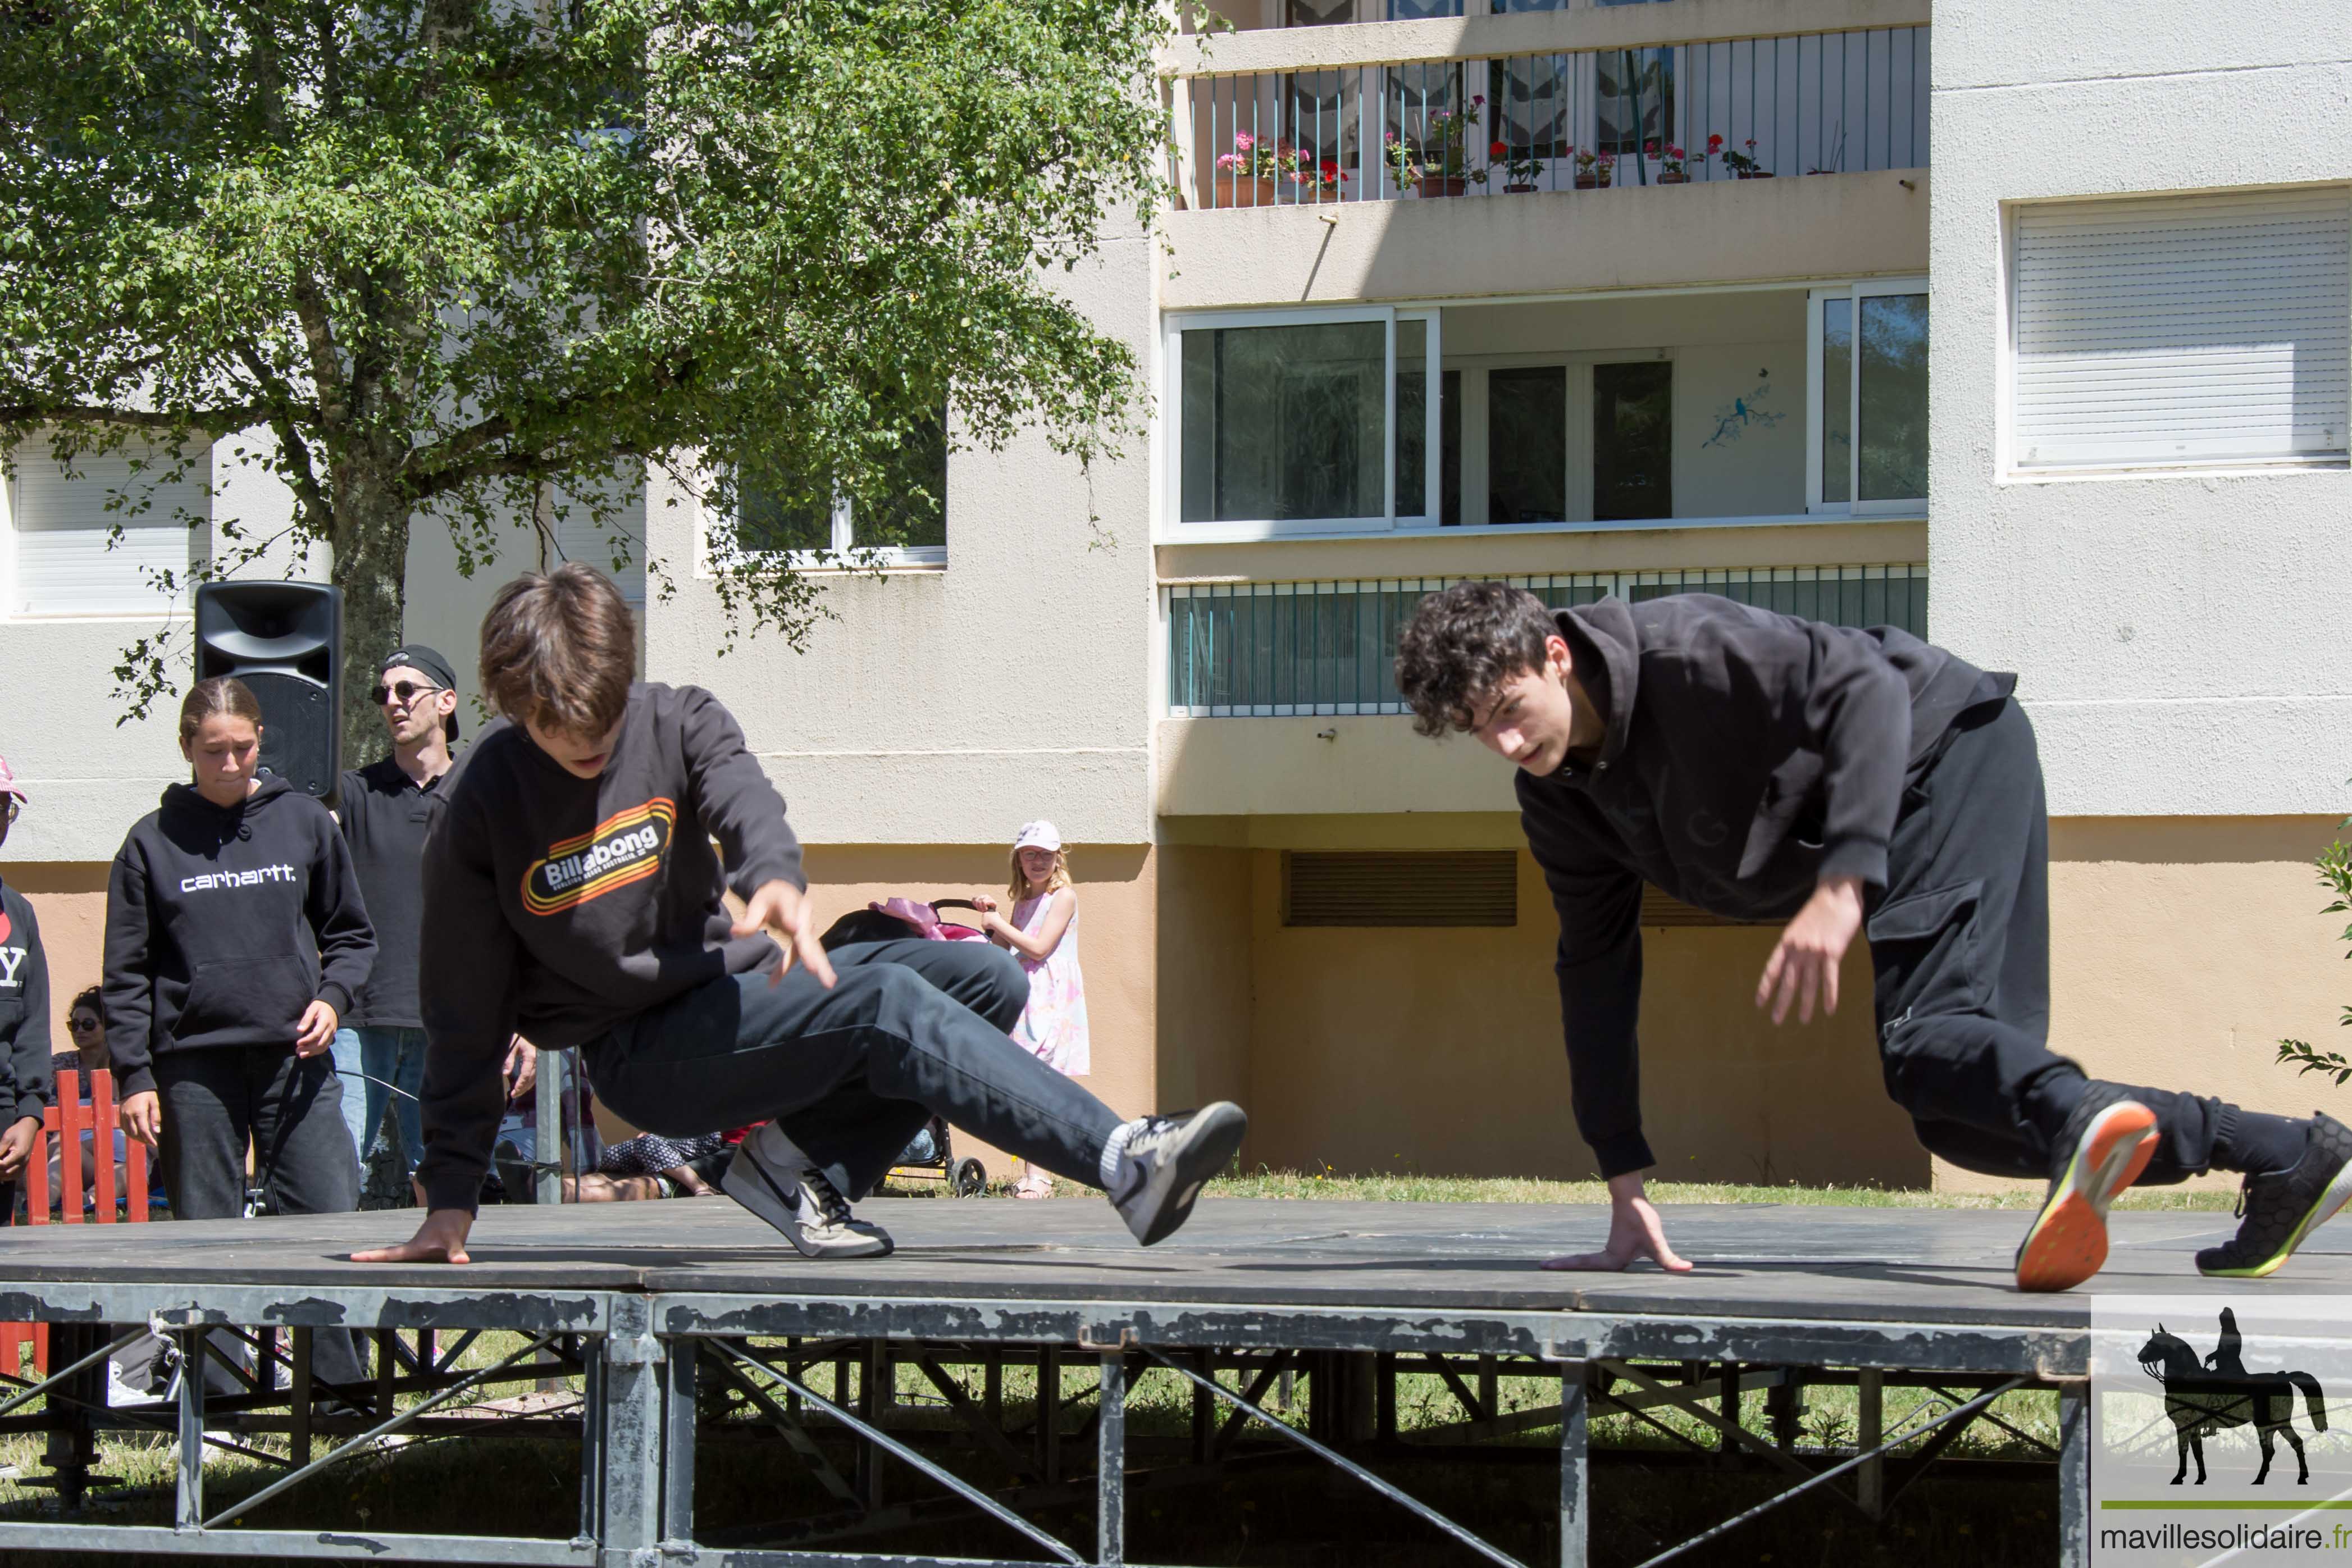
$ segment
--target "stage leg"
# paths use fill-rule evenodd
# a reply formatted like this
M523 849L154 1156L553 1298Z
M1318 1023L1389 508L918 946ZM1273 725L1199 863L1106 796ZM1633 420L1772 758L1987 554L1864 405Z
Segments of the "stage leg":
M565 1142L562 1113L566 1084L566 1053L558 1049L542 1053L538 1063L534 1106L534 1203L553 1205L561 1202ZM521 1197L516 1194L509 1201Z
M1587 1363L1580 1361L1564 1363L1561 1373L1560 1481L1559 1510L1561 1568L1586 1568L1591 1503L1588 1443Z
M1867 1454L1884 1443L1884 1369L1862 1368L1857 1373L1858 1417L1857 1449ZM1885 1500L1885 1462L1883 1455L1866 1459L1858 1468L1856 1478L1857 1500L1864 1512L1874 1521L1883 1518Z
M175 1526L181 1529L197 1529L203 1522L204 1408L207 1335L199 1331L182 1336L183 1359L179 1406L179 1440Z
M2088 1562L2091 1409L2087 1383L2071 1382L2061 1385L2059 1406L2061 1436L2060 1472L2060 1561L2064 1568L2083 1568Z
M664 1542L689 1542L693 1538L693 1513L698 1405L697 1378L699 1341L683 1337L669 1342L664 1391L666 1406L663 1464L663 1510L659 1531Z
M650 1332L651 1305L644 1299L624 1298L615 1302L612 1328L603 1345L603 1531L599 1539L608 1550L635 1551L656 1547L659 1538L662 1493L662 1431L665 1345Z
M878 1339L867 1342L858 1387L857 1415L874 1427L882 1427L887 1418L887 1402L886 1391L894 1373L887 1342ZM856 1449L856 1486L864 1507L870 1511L883 1505L885 1487L884 1468L886 1455L877 1444L860 1438Z
M297 1326L290 1331L289 1351L290 1364L290 1451L295 1467L307 1466L312 1458L313 1329Z
M1061 1399L1061 1357L1058 1346L1045 1345L1039 1348L1037 1361L1034 1436L1040 1479L1050 1485L1061 1480L1060 1451L1058 1422Z
M1102 1564L1121 1564L1124 1561L1124 1489L1127 1374L1124 1352L1114 1350L1100 1355L1100 1384L1097 1405L1098 1497L1097 1562Z

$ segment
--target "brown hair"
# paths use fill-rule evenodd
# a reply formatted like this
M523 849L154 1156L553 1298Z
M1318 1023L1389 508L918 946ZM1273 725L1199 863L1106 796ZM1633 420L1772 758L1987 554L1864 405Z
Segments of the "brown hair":
M618 724L625 711L635 663L635 628L629 608L609 578L575 562L544 574L528 574L501 587L482 624L478 675L484 696L498 711L515 721L580 737L602 737Z
M1560 634L1552 612L1531 592L1498 582L1462 582L1422 599L1400 637L1394 672L1398 689L1415 717L1414 731L1432 738L1475 726L1475 708L1513 677L1545 667L1549 637Z
M198 682L184 700L179 715L179 741L184 752L206 719L218 713L247 720L258 729L262 723L262 710L247 686L233 677L215 677Z

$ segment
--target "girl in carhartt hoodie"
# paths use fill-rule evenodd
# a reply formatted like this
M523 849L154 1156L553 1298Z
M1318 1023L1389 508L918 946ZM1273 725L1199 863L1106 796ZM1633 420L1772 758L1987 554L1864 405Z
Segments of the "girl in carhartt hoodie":
M110 871L103 991L108 1046L121 1087L124 1128L156 1148L175 1219L231 1218L243 1213L247 1139L255 1150L257 1179L275 1213L343 1213L356 1208L359 1168L329 1049L339 1021L371 970L376 946L344 840L325 806L276 777L257 777L261 710L248 689L232 678L201 681L183 702L178 734L194 779L165 790L160 809L139 821L126 838ZM335 1368L324 1334L319 1342L319 1373L337 1382L358 1368Z

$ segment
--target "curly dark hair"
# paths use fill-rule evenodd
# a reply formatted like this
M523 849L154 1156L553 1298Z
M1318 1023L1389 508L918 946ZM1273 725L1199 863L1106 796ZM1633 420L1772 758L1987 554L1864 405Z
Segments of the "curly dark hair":
M1433 738L1475 727L1475 706L1506 679L1545 666L1547 639L1559 632L1552 613L1535 594L1498 582L1463 582L1424 597L1400 637L1395 675L1403 700L1415 714L1415 732Z

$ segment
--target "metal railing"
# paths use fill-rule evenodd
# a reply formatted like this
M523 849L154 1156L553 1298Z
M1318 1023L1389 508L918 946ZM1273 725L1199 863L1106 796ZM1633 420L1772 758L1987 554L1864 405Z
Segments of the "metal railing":
M1398 636L1423 596L1463 578L1433 578L1181 585L1169 588L1169 716L1181 718L1402 713L1405 710L1394 682L1393 659ZM1554 608L1588 604L1612 594L1633 603L1679 592L1706 592L1788 615L1844 626L1892 625L1926 637L1929 569L1923 563L1706 569L1514 576L1503 580L1535 592Z
M1181 183L1203 209L1609 188L1921 167L1928 163L1929 26L1917 26L1641 47L1185 77L1175 82Z

